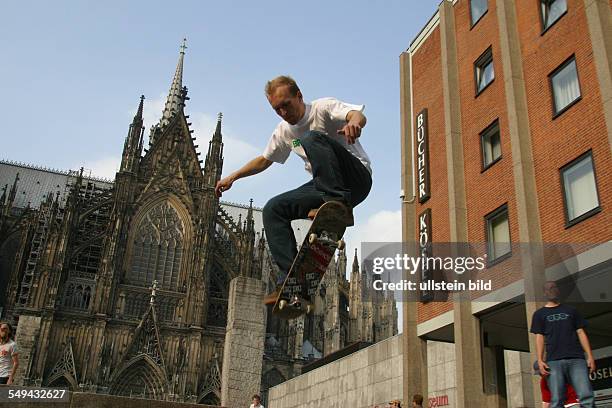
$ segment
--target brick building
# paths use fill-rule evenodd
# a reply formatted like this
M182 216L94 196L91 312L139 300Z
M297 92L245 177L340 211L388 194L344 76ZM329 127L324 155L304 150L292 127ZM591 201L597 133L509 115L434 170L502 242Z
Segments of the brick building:
M404 304L404 398L421 391L457 407L494 406L538 406L540 395L528 368L535 359L535 339L527 333L533 312L544 303L539 295L544 281L554 279L589 322L588 334L597 358L606 362L612 354L612 308L609 295L612 249L612 178L612 3L608 0L446 0L400 57L402 133L403 241L417 243L425 227L430 244L453 242L479 243L487 259L485 275L499 285L486 297L449 293L447 301L436 301L418 294ZM432 342L454 343L454 347L443 346L442 360L452 360L453 378L431 369ZM605 385L595 387L600 404L612 398ZM507 394L510 365L520 367L516 370L512 395Z

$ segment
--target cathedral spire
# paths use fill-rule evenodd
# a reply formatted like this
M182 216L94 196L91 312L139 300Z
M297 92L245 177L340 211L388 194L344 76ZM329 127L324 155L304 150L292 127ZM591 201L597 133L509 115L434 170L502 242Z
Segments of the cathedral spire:
M246 231L254 233L254 227L253 206L253 200L251 197L249 207L246 220Z
M165 105L160 123L162 127L168 124L173 115L183 107L184 99L182 82L183 70L183 64L186 46L186 38L184 38L181 46L180 47L179 58L174 76Z
M216 127L215 132L213 135L213 141L220 142L221 142L222 138L221 131L221 123L223 115L221 112L218 115L217 123Z
M340 276L344 279L346 279L346 271L347 261L346 252L346 248L343 248L343 249L339 251L338 260L338 272Z
M352 270L353 273L359 273L359 263L357 251L357 248L355 248L355 252L353 261Z
M144 130L143 121L143 106L145 97L141 94L140 102L132 123L129 129L128 134L125 140L120 171L126 171L136 173L142 151L143 135Z
M142 122L143 108L144 99L145 99L144 95L141 95L139 106L137 110L137 112L134 118L133 122L139 121Z
M361 292L360 288L361 282L361 275L359 269L359 262L357 258L357 248L355 248L355 253L354 257L351 271L350 276L350 280L351 292L354 292L354 297L359 298L361 297Z
M223 160L223 146L221 129L221 125L223 114L219 113L215 132L209 143L209 147L204 168L205 182L210 186L214 186L220 178L222 170Z

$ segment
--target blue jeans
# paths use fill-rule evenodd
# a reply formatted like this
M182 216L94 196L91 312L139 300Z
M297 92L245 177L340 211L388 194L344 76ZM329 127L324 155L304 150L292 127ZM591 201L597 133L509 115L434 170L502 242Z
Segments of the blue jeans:
M282 284L297 253L297 246L291 223L295 219L306 219L309 211L320 207L325 201L336 200L342 201L350 207L354 207L363 201L369 193L372 185L371 175L365 166L342 145L324 133L314 131L310 131L300 138L301 145L304 149L312 167L313 179L305 184L293 190L281 194L270 199L263 208L263 223L271 254L281 272L276 283Z
M550 369L550 374L547 380L549 388L551 392L551 408L563 408L566 392L566 383L570 383L575 390L581 407L586 408L590 408L595 407L593 390L590 383L587 365L585 359L564 359L560 360L546 361Z

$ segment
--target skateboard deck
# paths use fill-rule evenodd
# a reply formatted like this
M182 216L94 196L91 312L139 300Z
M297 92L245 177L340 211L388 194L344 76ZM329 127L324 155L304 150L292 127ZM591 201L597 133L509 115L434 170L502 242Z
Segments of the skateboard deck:
M281 288L280 293L273 307L273 313L284 319L293 319L314 310L314 301L318 286L337 248L341 249L345 246L342 237L346 229L346 221L349 209L343 204L336 201L331 201L323 204L318 210Z

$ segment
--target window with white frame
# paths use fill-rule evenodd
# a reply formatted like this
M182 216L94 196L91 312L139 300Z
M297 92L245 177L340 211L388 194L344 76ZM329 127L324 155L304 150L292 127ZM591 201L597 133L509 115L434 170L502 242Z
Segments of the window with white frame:
M599 209L599 201L597 189L592 156L590 151L562 168L561 173L567 222L572 225L593 214Z
M497 119L494 123L481 132L482 160L483 166L483 170L489 167L501 158L501 146L499 122Z
M580 99L581 94L575 58L574 56L565 62L550 75L551 86L553 95L554 115L558 115Z
M506 204L503 205L485 217L486 223L488 263L499 259L511 253L510 235L509 224L508 209Z
M478 94L484 90L494 79L494 69L493 62L492 49L490 46L476 61L474 64L476 87L476 94Z
M567 12L567 0L541 0L541 9L542 17L543 29L546 30L550 27Z
M488 10L488 0L470 0L470 8L471 20L472 26L476 24Z

